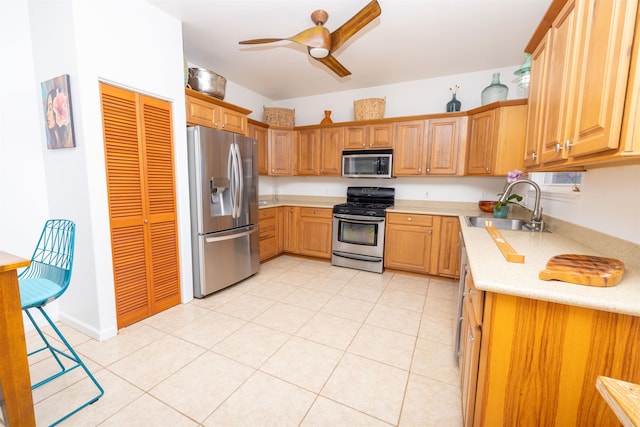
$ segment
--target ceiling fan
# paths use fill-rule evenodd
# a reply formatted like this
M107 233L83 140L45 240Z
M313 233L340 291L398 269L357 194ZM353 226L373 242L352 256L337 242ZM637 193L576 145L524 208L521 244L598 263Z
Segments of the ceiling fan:
M311 19L316 25L288 38L268 38L240 41L239 44L261 44L287 40L302 44L306 46L311 57L317 60L325 65L333 71L340 77L343 77L352 74L331 54L346 42L352 36L381 14L381 9L377 0L373 0L340 27L335 30L331 33L324 25L328 18L328 13L323 10L316 10L311 15Z

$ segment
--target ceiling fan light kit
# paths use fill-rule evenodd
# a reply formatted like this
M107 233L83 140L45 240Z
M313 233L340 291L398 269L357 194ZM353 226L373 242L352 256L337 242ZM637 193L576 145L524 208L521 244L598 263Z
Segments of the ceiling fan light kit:
M309 48L309 54L313 57L317 59L326 58L329 54L329 49L328 49L321 47L312 47L314 48Z
M315 25L291 37L285 38L268 38L240 41L239 44L260 44L269 43L286 40L295 42L307 46L309 55L313 58L321 62L340 77L344 77L351 74L332 54L336 50L355 34L376 18L381 14L381 9L377 0L373 0L350 19L337 29L330 33L324 24L328 19L328 13L323 10L316 10L311 15L311 19Z

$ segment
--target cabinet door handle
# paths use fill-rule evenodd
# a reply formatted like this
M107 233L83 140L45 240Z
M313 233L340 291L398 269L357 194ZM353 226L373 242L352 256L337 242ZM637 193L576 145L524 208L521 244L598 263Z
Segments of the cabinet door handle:
M430 172L430 168L427 168L426 171L428 174Z
M561 145L560 143L556 143L555 148L555 152L558 153L561 151ZM565 145L566 147L566 142Z
M407 220L408 221L410 222L414 219L412 217L408 217Z
M566 140L564 146L565 150L569 151L570 149L574 144L572 144L570 140Z
M473 334L471 332L468 337L468 341L471 342L475 340L473 339L475 339Z
M490 171L489 167L485 167L485 171L488 173Z
M432 230L428 230L427 234L430 235L432 234Z
M536 160L537 156L537 155L535 151L532 151L531 154L531 160Z

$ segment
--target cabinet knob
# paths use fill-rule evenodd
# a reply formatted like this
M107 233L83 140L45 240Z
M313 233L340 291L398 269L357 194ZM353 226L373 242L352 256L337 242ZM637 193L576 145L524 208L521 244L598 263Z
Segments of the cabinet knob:
M417 171L419 173L421 173L421 168L418 168Z
M317 215L318 213L315 209L314 211L314 215Z
M430 172L430 168L427 168L426 171L428 174Z
M537 155L535 151L532 151L531 154L531 160L536 160L537 156Z
M216 122L214 122L214 126L217 127L218 127L218 123Z
M485 167L485 171L488 173L490 170L490 168L489 167Z
M470 342L474 341L475 338L474 338L473 334L469 334L468 339L469 343Z
M408 221L410 222L414 219L412 217L408 217L407 220Z
M225 124L221 124L223 125L220 127L225 128Z
M561 149L561 145L560 143L556 143L555 148L555 152L558 153L560 152L562 148ZM567 142L568 144L568 140L565 144L565 146Z
M567 151L571 150L569 149L575 144L572 144L570 140L566 140L564 146L565 150Z
M146 225L148 223L148 219L145 218L143 221Z
M427 234L430 235L432 234L432 230L428 230Z

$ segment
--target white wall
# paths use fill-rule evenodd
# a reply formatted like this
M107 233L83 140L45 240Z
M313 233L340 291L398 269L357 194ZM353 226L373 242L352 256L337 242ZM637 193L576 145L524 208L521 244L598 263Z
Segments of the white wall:
M3 59L3 65L0 69L0 81L4 82L2 91L3 102L0 102L0 192L2 196L2 209L0 209L0 249L30 259L44 222L49 216L43 154L46 146L43 129L40 125L43 120L40 105L39 84L35 78L27 3L23 1L12 1L0 6L0 39L5 40L0 45L0 55Z
M295 122L297 126L319 124L324 117L324 110L332 110L331 119L336 122L354 121L353 110L353 100L365 98L386 98L386 107L384 117L396 117L446 112L446 102L451 101L452 95L449 89L457 84L460 88L457 94L457 99L461 101L463 111L472 109L481 105L481 93L483 89L491 84L493 72L500 72L500 81L509 87L508 99L517 99L526 98L527 94L517 86L514 72L520 65L509 67L462 74L355 90L346 91L280 101L275 106L290 108L295 108Z

